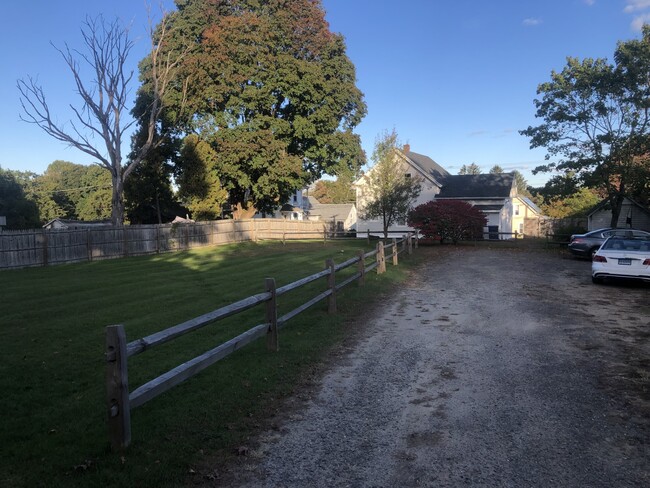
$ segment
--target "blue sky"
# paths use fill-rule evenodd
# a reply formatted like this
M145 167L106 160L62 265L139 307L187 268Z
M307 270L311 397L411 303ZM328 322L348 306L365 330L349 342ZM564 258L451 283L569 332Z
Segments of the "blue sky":
M549 175L531 175L530 170L543 162L545 151L529 149L528 140L518 134L518 130L537 124L533 102L538 84L548 80L553 69L562 70L567 56L612 58L617 41L639 38L642 22L650 19L650 0L402 0L322 0L332 30L344 34L349 55L357 69L358 87L364 92L369 113L357 130L369 158L377 135L395 128L403 142L409 143L413 151L428 155L454 174L464 164L476 163L485 171L497 163L507 171L517 169L523 173L531 184L542 185ZM59 159L85 164L93 163L90 157L48 137L35 126L19 121L20 107L16 81L29 75L38 77L59 120L69 120L68 104L77 102L71 78L58 53L48 43L80 47L79 30L86 14L94 16L101 12L110 19L116 15L132 26L132 37L138 41L132 55L133 68L146 52L148 41L146 36L147 14L144 2L129 0L96 1L64 0L60 2L27 0L9 3L3 8L8 21L0 32L0 50L2 57L0 128L0 167L42 173L50 162ZM166 0L166 8L173 8L173 2Z

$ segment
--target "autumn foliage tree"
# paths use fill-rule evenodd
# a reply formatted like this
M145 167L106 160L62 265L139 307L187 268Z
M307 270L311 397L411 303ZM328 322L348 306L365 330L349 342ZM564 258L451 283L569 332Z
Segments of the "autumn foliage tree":
M408 219L408 224L416 229L426 238L443 241L450 241L455 244L460 240L480 238L487 223L487 218L483 212L467 202L456 200L433 200L418 206L409 212Z
M357 86L354 66L347 56L343 36L330 32L320 0L177 0L177 10L166 18L181 45L188 36L196 41L192 53L183 59L180 76L190 80L186 96L167 96L167 108L173 111L175 105L186 102L188 117L179 137L184 139L183 149L174 160L182 192L191 206L213 212L226 192L235 218L248 218L257 211L269 212L287 200L296 189L316 180L323 174L340 174L342 169L360 167L365 161L359 138L353 131L367 112L363 97ZM175 48L173 38L169 46L172 53ZM146 84L146 69L142 74ZM199 181L204 176L206 185Z

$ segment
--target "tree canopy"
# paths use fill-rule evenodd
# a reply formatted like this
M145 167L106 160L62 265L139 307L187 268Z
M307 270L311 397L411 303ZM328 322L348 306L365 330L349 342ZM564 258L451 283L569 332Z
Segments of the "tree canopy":
M397 150L400 145L397 134L395 130L391 132L386 132L376 140L372 158L374 165L364 177L363 193L364 195L363 202L357 202L361 216L364 220L381 219L383 228L384 237L388 238L388 228L397 222L406 220L408 213L421 191L421 178L414 176L407 176L398 159Z
M320 203L327 204L335 204L354 203L356 197L353 185L355 179L355 173L350 171L346 171L338 175L337 180L320 180L315 183L313 191L311 191L311 195L317 199Z
M358 169L365 161L359 138L353 131L367 112L363 97L357 86L354 66L347 56L342 36L330 32L320 0L268 0L176 0L177 10L168 15L167 20L173 32L167 49L173 53L180 50L188 36L196 43L180 65L180 77L190 81L186 86L181 83L164 99L168 110L172 112L185 103L188 116L177 137L185 137L184 148L174 159L181 192L191 208L202 208L213 215L223 203L226 196L233 207L235 217L247 217L258 211L269 212L281 204L297 189L317 179L323 174L336 174L345 169ZM145 62L141 73L144 83L149 83ZM187 86L186 95L180 93Z
M36 227L40 225L38 208L34 201L27 197L23 188L12 171L5 170L0 167L0 216L6 217L6 228L11 230L14 229L23 229Z
M647 195L650 172L649 146L650 124L650 26L645 25L641 39L619 43L615 52L615 65L604 59L583 59L569 58L562 72L552 72L550 81L540 84L537 91L541 98L535 100L536 116L543 120L542 124L519 131L529 138L531 148L542 147L547 149L548 164L536 168L534 172L553 171L568 174L577 181L578 185L603 190L612 206L612 227L617 223L624 195Z

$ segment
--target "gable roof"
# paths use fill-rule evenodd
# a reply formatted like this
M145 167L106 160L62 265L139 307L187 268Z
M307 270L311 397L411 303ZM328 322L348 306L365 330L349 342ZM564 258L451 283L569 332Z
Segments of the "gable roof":
M445 177L449 176L449 173L437 163L428 156L416 153L409 150L410 151L401 151L404 156L408 159L410 163L424 174L434 178L434 180L440 182Z
M543 213L541 209L531 200L527 197L523 196L519 196L520 199L529 207L536 213L537 213L541 215Z
M83 228L90 227L107 226L111 226L112 224L110 220L92 220L84 221L71 219L59 218L54 218L46 223L41 227L46 228L51 226L57 221L61 226L61 228Z
M588 217L600 210L612 210L609 208L610 204L609 199L605 198L592 208L588 213ZM642 205L628 197L624 195L624 205L626 201L633 206L636 207L643 212L650 215L650 209Z
M312 216L320 215L321 220L346 220L350 214L355 204L310 204L309 214Z
M514 175L507 173L499 174L459 175L448 175L443 179L441 191L436 197L436 199L441 198L508 198L511 192L514 180Z

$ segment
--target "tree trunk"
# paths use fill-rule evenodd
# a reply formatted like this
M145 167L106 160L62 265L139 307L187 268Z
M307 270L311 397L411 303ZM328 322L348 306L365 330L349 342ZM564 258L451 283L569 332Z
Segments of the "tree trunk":
M122 226L124 222L124 203L123 182L120 175L112 174L112 204L111 221L113 226Z
M611 217L610 226L614 228L618 227L618 222L622 208L622 206L624 199L624 195L619 192L610 199L611 207Z
M156 189L156 208L158 223L160 226L162 223L161 213L160 206L158 189Z
M235 209L233 212L233 219L237 220L248 219L253 217L258 210L252 205L245 207L239 202L235 205Z

